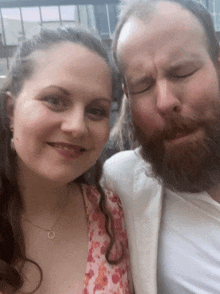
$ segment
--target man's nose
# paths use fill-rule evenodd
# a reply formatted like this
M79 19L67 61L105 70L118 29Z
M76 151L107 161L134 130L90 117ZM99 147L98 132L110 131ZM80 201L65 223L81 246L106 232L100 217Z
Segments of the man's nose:
M169 81L165 80L162 80L158 82L156 86L157 92L157 108L159 113L164 116L171 115L174 113L176 113L180 112L181 108L181 103L180 98L174 88L174 87Z
M63 120L61 128L63 132L67 132L72 133L73 136L78 137L86 135L88 132L88 125L86 117L84 111L84 109L75 109L75 110L65 114L64 120Z

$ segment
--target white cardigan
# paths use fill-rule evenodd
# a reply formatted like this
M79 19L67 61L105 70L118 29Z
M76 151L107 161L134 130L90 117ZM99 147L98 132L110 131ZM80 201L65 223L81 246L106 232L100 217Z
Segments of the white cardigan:
M117 193L121 199L124 210L130 250L132 272L135 291L136 294L157 294L157 261L158 239L162 206L162 200L163 188L156 180L146 175L149 165L140 157L138 149L131 151L124 151L116 154L106 161L104 165L104 173L102 183L105 187Z

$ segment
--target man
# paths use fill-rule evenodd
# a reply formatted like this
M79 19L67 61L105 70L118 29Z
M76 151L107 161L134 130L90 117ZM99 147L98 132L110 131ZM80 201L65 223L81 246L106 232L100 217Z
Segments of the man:
M157 294L220 293L220 132L220 62L219 49L210 15L202 6L191 1L177 0L158 0L154 1L134 0L123 7L113 43L114 57L124 79L124 90L130 107L133 126L140 148L133 151L120 152L108 160L104 167L105 185L120 195L125 212L129 241L133 277L136 294Z

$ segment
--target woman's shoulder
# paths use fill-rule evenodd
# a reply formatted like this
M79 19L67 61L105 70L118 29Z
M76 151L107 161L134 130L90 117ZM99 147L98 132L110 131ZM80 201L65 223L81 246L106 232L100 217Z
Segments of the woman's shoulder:
M106 189L102 189L105 195L105 206L108 212L110 213L113 224L115 234L115 238L118 242L117 243L122 242L127 249L128 245L126 229L124 217L124 213L120 198L117 194L110 191ZM98 221L100 228L104 228L105 224L105 219L103 215L99 206L100 194L96 188L92 186L87 185L83 185L83 188L86 194L85 202L87 207L87 212L90 220L95 219Z
M106 204L107 208L115 215L119 214L122 218L123 216L123 211L121 201L118 195L115 193L105 188L102 188L104 195L105 193ZM94 205L98 204L101 196L100 193L96 187L91 185L86 184L82 184L81 187L83 191L83 193L91 204Z

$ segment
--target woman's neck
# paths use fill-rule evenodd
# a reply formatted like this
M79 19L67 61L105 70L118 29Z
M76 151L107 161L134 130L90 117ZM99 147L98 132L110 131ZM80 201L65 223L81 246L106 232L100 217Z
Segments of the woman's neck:
M18 181L21 195L23 200L24 208L23 213L25 217L32 220L36 218L42 217L46 218L47 214L51 217L56 217L64 208L68 203L70 197L79 192L79 188L77 184L71 184L71 186L63 183L51 182L41 178L34 175L30 173L20 173Z

